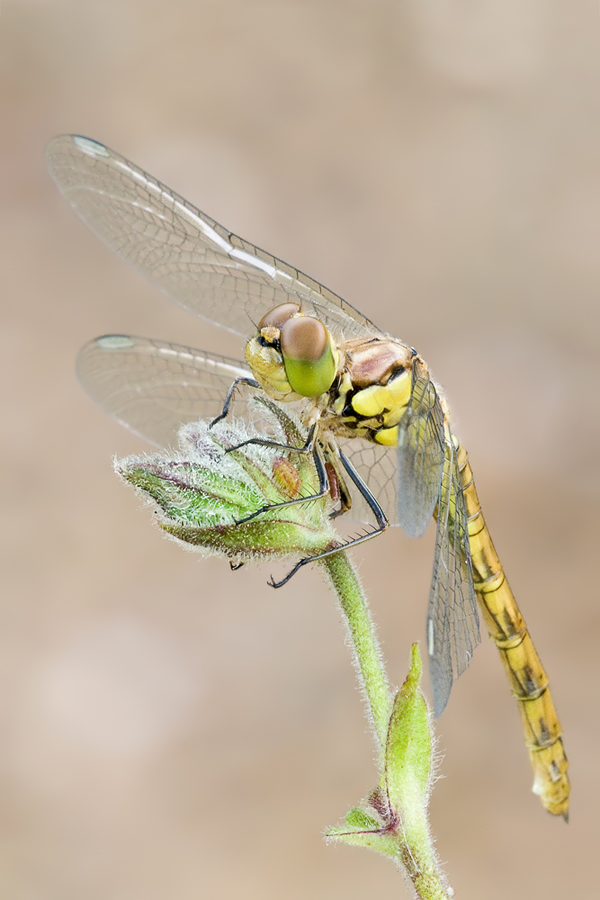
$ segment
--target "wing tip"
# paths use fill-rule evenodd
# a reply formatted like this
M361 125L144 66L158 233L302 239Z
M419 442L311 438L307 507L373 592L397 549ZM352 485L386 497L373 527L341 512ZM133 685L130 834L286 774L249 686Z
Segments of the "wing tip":
M434 718L437 720L443 713L447 705L449 697L448 693L440 693L434 686L433 691L433 704Z
M60 159L61 154L68 151L70 154L79 153L96 159L109 158L112 152L103 144L91 138L82 135L65 133L58 135L50 140L46 145L44 153L47 164L51 172L55 167L56 161Z
M453 683L453 679L451 666L445 664L435 655L433 641L433 636L430 632L428 624L428 645L429 667L430 678L432 689L434 718L437 720L445 710L449 699ZM450 663L446 657L445 663Z

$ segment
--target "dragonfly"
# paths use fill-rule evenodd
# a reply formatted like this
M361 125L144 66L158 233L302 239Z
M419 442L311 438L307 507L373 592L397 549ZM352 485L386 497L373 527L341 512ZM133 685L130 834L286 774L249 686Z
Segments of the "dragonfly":
M160 448L174 441L182 424L203 418L218 419L227 414L234 391L244 385L279 402L299 404L308 435L305 446L289 449L313 453L321 495L332 488L332 472L341 501L336 514L374 517L376 526L360 537L338 546L330 553L380 534L388 525L400 525L409 536L421 537L433 517L436 523L434 562L427 617L427 647L436 718L445 709L454 680L466 669L479 642L479 609L489 635L496 645L521 714L525 741L534 773L534 789L547 811L568 820L569 791L568 763L547 676L499 560L481 508L468 455L453 431L446 397L417 351L385 332L348 303L310 277L233 234L149 174L99 142L74 134L54 138L45 150L48 169L57 186L81 219L119 256L154 283L172 302L245 339L245 362L161 340L124 335L105 335L88 342L78 354L77 371L83 387L113 418ZM300 561L292 572L314 558Z

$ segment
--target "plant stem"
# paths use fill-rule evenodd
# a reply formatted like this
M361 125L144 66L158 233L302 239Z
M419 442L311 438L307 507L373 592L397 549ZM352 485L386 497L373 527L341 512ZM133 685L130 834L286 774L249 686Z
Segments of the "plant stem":
M344 612L351 637L356 662L369 703L372 722L380 751L383 755L386 744L391 703L387 679L379 646L376 639L374 626L369 611L367 601L357 574L345 551L322 558L321 562L337 595L340 606Z
M351 844L368 846L395 860L410 880L420 900L449 900L452 893L439 866L428 827L426 808L430 788L431 744L430 722L425 701L420 691L421 663L417 645L413 645L411 660L411 675L392 701L382 658L368 607L358 576L347 555L341 551L319 560L326 572L347 621L357 668L369 703L371 717L384 769L384 776L379 789L379 804L377 812L383 820L381 826L364 824L354 830L348 817L349 828L329 829L329 835ZM376 807L372 794L370 801L372 808Z
M402 852L402 862L408 877L412 883L420 900L448 900L452 895L449 890L446 880L439 869L428 829L426 828L404 833L403 838L406 848L410 848L409 852Z

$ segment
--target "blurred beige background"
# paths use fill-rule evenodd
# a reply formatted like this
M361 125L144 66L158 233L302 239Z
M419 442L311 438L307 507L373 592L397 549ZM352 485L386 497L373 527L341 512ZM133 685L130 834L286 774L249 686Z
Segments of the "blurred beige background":
M55 133L75 131L103 141L150 171L225 225L322 281L422 353L449 394L460 434L469 450L491 530L552 682L572 767L572 823L551 819L534 798L518 713L494 650L486 640L438 724L443 776L432 799L432 826L452 884L461 899L595 897L598 825L599 543L598 415L600 251L600 12L597 3L524 0L440 3L427 0L196 2L7 2L2 9L2 268L2 618L0 628L0 891L13 900L100 900L217 897L354 898L409 895L394 867L362 851L324 845L322 832L374 786L373 752L336 608L316 572L303 572L279 593L267 588L268 567L231 574L223 561L199 561L153 531L148 513L112 474L111 459L143 445L100 413L77 386L73 366L78 347L95 334L121 330L239 354L236 342L174 307L102 246L62 201L43 168L42 147ZM434 534L415 544L395 530L357 553L392 676L404 678L411 641L423 638Z

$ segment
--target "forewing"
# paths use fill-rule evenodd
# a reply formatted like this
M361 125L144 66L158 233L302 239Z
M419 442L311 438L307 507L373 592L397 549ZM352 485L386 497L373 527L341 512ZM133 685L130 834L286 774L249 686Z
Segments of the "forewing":
M473 652L480 640L478 616L474 590L466 511L456 451L451 434L447 429L442 479L437 516L437 529L433 573L427 619L427 639L434 704L434 713L437 718L443 711L448 700L453 682L469 665Z
M300 302L305 312L318 315L337 340L379 332L372 323L335 294L290 266L231 233L150 175L103 145L85 137L65 135L52 140L45 151L48 169L62 193L86 224L123 259L156 284L169 298L202 317L243 336L248 337L265 312L278 304L291 301Z
M221 411L227 390L238 376L251 376L249 371L237 360L162 341L122 335L107 335L95 339L84 346L78 354L76 366L79 380L90 396L107 412L120 423L157 446L177 445L177 433L182 424L204 418L215 418Z
M397 472L398 487L397 498L399 523L409 536L420 537L426 529L438 501L444 461L444 415L436 389L423 365L415 357L412 374L413 378L410 402L399 424L397 458Z

